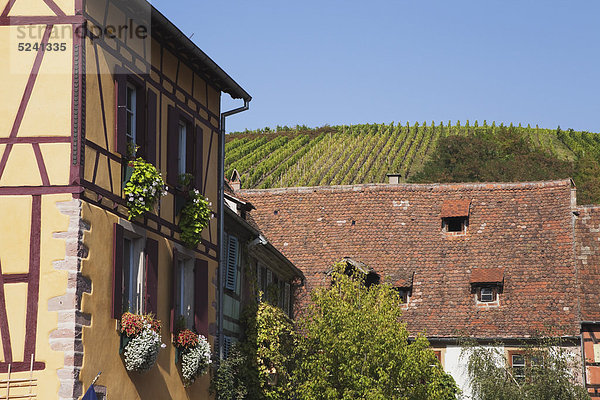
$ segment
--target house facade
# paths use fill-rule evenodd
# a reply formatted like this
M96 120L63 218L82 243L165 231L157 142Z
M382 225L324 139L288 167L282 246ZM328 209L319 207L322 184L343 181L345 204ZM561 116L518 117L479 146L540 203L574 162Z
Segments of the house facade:
M0 65L3 93L0 103L0 240L0 334L2 341L0 380L13 380L12 388L0 385L0 397L10 390L10 396L33 394L40 399L77 399L101 371L96 387L100 398L207 398L209 381L207 374L185 389L172 342L177 320L207 337L213 348L220 331L218 316L220 241L219 227L225 218L220 208L224 117L233 113L220 110L222 93L249 102L252 97L147 1L83 0L0 1L0 51L7 62ZM124 311L155 315L161 322L162 343L156 365L145 374L127 371L120 353L119 319ZM167 192L150 211L130 220L123 188L131 173L130 162L138 156L158 169L166 183ZM178 215L186 196L179 181L181 174L192 174L191 185L211 202L213 215L198 245L192 249L182 240Z
M599 322L600 291L597 286L600 263L600 208L576 206L576 188L570 180L517 183L410 184L378 184L347 186L243 190L237 192L257 208L250 216L268 239L306 275L305 293L328 282L328 270L333 263L344 259L351 264L364 266L380 280L389 282L398 289L403 300L404 320L412 334L425 333L444 367L468 395L466 363L459 340L468 337L489 345L498 344L516 368L523 359L520 346L539 336L562 337L565 348L581 363L574 375L584 382L593 398L599 398L600 368Z
M245 307L258 300L267 301L283 310L285 314L291 317L294 304L294 295L303 284L304 278L303 273L266 239L262 232L248 220L255 207L232 190L240 181L236 180L232 182L227 182L225 188L225 232L227 253L224 274L223 312L224 352L223 356L227 357L228 350L232 344L243 338L243 312Z

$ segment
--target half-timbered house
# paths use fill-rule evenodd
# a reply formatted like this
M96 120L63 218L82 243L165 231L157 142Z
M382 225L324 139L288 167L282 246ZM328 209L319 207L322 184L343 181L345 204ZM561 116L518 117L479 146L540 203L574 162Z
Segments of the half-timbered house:
M222 193L223 118L246 108L251 96L147 1L91 0L1 0L0 5L0 86L2 90L0 105L0 225L0 396L30 395L40 399L75 399L102 372L95 386L101 397L125 399L208 398L208 376L202 377L188 388L184 388L172 343L173 322L183 315L186 325L207 336L213 346L219 333L217 299ZM147 374L127 373L120 355L119 318L124 310L155 314L161 321L162 340L166 347L160 351L157 363ZM169 191L151 211L129 222L123 188L134 146L138 154L161 171ZM180 208L179 175L192 173L194 186L212 202L214 215L196 248L187 248L181 240L177 214ZM222 93L244 101L244 107L223 113L220 106Z

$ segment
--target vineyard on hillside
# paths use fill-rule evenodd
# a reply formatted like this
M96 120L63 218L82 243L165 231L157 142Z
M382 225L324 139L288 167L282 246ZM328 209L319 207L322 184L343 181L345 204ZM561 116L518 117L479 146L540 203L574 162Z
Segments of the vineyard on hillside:
M324 127L311 129L304 126L293 129L285 127L272 131L268 129L227 134L225 153L226 171L228 178L235 168L242 175L242 188L260 188L377 183L386 182L388 173L400 173L403 182L420 170L435 148L440 138L451 135L494 135L497 130L509 128L501 125L483 123L479 125L477 121L471 126L468 121L465 125L436 123L393 124L372 124ZM585 155L600 159L600 134L570 130L544 129L537 127L514 127L510 124L510 128L527 137L532 145L543 149L562 159L574 160Z

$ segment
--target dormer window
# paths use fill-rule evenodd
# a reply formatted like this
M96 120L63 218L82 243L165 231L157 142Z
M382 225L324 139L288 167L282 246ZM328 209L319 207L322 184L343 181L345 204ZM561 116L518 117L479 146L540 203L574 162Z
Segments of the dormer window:
M465 233L467 225L468 217L451 217L447 218L442 218L442 228L444 232L448 232Z
M392 285L399 295L402 305L405 306L409 303L412 291L414 272L406 271L403 271L390 275Z
M500 293L502 292L504 280L504 267L491 267L489 268L473 268L471 273L470 282L472 291L475 295L476 305L484 307L496 307L500 305Z
M442 232L454 234L466 234L470 208L471 199L459 199L455 200L445 200L442 205L441 215L442 228Z

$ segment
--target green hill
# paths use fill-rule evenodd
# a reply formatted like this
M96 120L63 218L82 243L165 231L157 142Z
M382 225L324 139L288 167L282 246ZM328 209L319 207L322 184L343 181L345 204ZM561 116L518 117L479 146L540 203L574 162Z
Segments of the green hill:
M463 126L459 121L454 125L438 123L373 124L342 126L328 126L311 129L304 126L295 128L281 127L274 131L270 129L233 133L226 136L226 172L229 177L235 168L241 175L243 188L264 188L302 186L337 185L387 182L387 173L400 173L405 181L421 170L424 164L432 155L440 138L452 135L466 136L471 135L494 137L496 132L503 129L510 129L528 139L531 145L550 153L560 159L574 161L585 155L600 160L600 134L579 131L530 127L517 127L475 122L471 125L468 120Z

